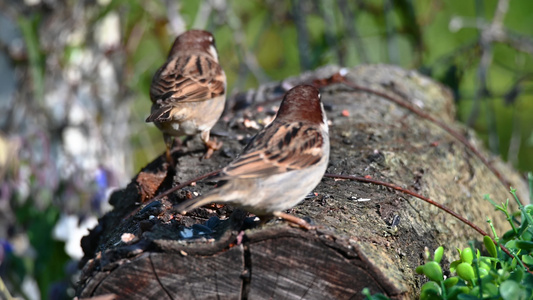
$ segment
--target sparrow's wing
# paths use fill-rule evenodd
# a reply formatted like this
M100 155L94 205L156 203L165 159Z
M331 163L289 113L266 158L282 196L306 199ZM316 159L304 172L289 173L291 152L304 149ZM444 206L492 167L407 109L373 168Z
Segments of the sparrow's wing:
M256 136L252 140L243 151L242 155L225 168L221 175L222 179L231 177L248 178L267 176L282 173L293 170L298 170L306 168L318 163L324 155L322 147L324 143L324 139L318 126L313 126L299 122L291 123L272 123Z
M170 105L177 102L191 102L207 100L225 94L225 75L219 64L209 56L203 55L181 55L168 60L156 73L152 81L150 92L151 99L155 103L160 103L161 106Z

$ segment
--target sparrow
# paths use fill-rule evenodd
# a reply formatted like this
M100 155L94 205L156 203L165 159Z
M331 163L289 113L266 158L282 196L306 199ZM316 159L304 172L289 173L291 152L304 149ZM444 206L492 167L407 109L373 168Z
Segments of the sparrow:
M191 136L200 133L201 138L208 150L203 158L209 158L215 150L219 150L223 143L219 143L214 139L210 141L210 131L221 115L224 109L226 94L226 76L219 64L217 52L213 35L207 31L199 30L189 30L176 38L170 51L167 60L157 71L153 77L150 89L150 98L152 102L151 113L145 122L152 122L162 131L166 146L166 154L167 162L173 164L170 152L175 137L186 135Z
M302 201L320 182L326 170L329 158L330 146L327 119L320 97L319 90L312 85L300 85L293 88L286 93L281 103L275 119L255 136L242 151L241 155L224 168L218 175L219 186L197 198L188 200L178 205L175 209L182 214L210 203L229 203L246 210L260 217L279 217L307 229L313 228L306 221L283 212L293 207Z

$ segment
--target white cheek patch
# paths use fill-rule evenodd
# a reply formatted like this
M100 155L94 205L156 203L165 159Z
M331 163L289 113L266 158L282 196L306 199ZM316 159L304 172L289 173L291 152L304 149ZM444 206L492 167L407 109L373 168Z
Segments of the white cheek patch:
M327 133L329 132L327 116L324 108L322 102L321 104L321 108L323 119L323 124L322 122L321 126L325 131Z
M218 62L218 56L216 48L212 45L210 45L209 50L210 53L214 59Z

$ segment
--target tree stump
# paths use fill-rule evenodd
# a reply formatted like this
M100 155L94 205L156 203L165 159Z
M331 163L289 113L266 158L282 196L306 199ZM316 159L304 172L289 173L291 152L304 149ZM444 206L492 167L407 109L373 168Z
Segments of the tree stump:
M176 172L168 171L161 155L143 169L126 188L115 192L110 199L114 209L101 218L98 227L82 240L85 255L78 293L80 298L111 294L117 298L140 299L280 299L362 299L362 288L368 287L372 293L380 292L394 299L414 298L423 282L413 270L423 262L424 247L432 249L445 245L445 263L456 258L455 247L466 247L466 240L482 238L479 234L450 215L416 198L382 186L352 181L324 178L313 195L291 210L291 214L310 218L317 226L318 230L306 231L276 220L255 228L246 213L227 206L215 205L198 209L183 217L171 212L172 205L213 188L215 182L203 180L158 199L154 197L178 184L223 167L238 155L249 139L272 118L284 92L296 84L329 77L339 71L338 67L329 66L282 82L264 85L257 89L228 99L226 112L213 131L225 145L208 160L200 160L204 150L199 139L192 139L172 154L177 164ZM508 190L480 159L455 138L435 124L377 94L355 90L341 83L322 87L322 97L330 122L331 155L327 173L366 176L417 192L448 207L487 230L486 217L491 218L500 232L507 229L505 219L482 196L488 193L498 203L508 198ZM415 72L384 65L367 65L349 70L346 78L353 83L401 98L466 135L476 149L482 146L469 130L454 121L454 108L451 93L441 85ZM526 188L519 176L496 157L489 161L525 196Z

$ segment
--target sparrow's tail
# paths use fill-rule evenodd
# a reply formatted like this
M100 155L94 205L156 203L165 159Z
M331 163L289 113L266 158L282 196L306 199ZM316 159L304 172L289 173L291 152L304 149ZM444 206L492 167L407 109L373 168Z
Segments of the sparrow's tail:
M193 199L187 200L186 201L181 203L175 208L178 213L184 214L194 209L217 201L224 202L224 200L220 198L217 194L218 193L214 193L212 194L206 194L202 196Z
M171 120L171 112L173 108L173 106L168 105L156 109L151 112L150 117L149 115L145 121L145 122L149 123L150 122L167 122Z

